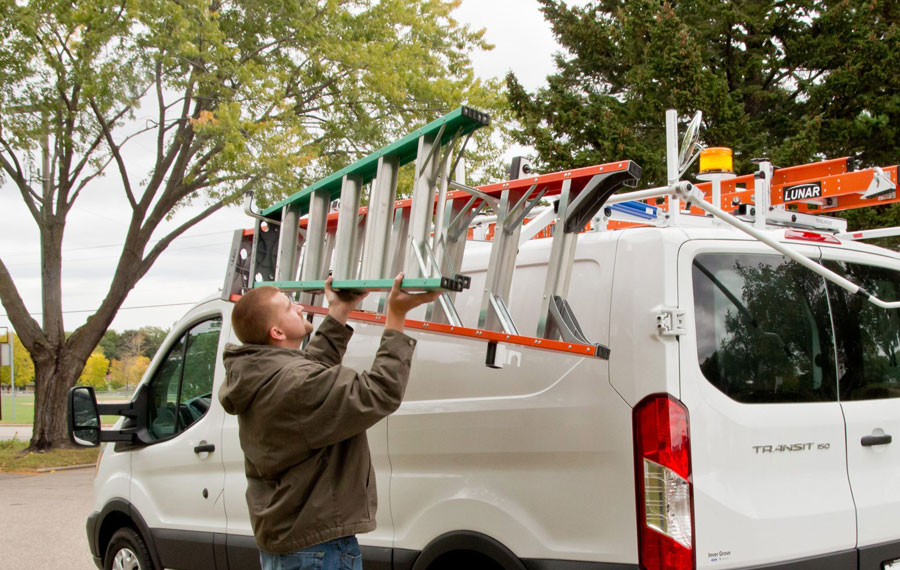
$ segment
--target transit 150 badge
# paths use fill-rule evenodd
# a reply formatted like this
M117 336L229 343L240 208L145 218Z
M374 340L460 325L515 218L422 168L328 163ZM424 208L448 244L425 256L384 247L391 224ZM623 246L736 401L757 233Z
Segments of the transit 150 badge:
M822 198L822 189L821 182L811 182L783 187L783 202L789 202Z

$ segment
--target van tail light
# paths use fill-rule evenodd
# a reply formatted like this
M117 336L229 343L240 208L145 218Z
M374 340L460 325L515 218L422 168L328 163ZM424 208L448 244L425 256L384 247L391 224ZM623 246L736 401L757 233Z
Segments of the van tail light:
M693 570L695 566L693 531L693 500L688 413L683 404L667 394L656 394L645 398L634 409L633 416L640 566L642 570Z

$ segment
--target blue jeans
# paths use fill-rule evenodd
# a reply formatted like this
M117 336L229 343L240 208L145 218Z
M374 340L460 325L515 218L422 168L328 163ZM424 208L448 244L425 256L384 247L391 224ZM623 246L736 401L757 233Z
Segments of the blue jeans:
M260 551L260 559L262 570L362 570L362 558L358 542L355 536L348 536L308 547L301 550L286 554L272 554Z

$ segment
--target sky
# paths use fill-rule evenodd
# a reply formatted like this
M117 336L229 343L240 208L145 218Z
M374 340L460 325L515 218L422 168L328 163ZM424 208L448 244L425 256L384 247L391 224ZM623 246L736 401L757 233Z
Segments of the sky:
M252 222L238 206L220 211L191 229L171 245L128 296L110 328L120 331L145 326L171 327L193 304L219 292L222 287L233 234L236 229L252 227ZM71 331L83 324L99 305L107 290L120 252L130 212L112 166L109 175L87 187L69 215L63 246L63 305L66 331ZM544 84L545 77L554 71L553 54L560 49L539 10L537 0L464 0L456 12L457 19L476 28L484 27L487 41L495 46L492 51L472 53L475 74L483 78L502 77L511 69L526 89L534 91ZM41 318L39 238L35 224L15 187L6 181L0 188L0 257L8 268L28 309L40 323ZM154 154L138 140L127 159L133 167ZM160 237L186 219L187 211L178 214L156 234ZM11 325L0 305L0 327ZM569 4L583 4L585 0L569 0Z

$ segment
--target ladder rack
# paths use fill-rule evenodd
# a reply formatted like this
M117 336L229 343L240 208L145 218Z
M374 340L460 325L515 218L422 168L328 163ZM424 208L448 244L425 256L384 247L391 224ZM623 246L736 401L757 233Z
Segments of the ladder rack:
M719 181L718 201L713 181L695 185L707 202L744 220L751 221L759 228L769 225L815 229L835 233L846 233L846 221L827 215L846 210L900 202L896 189L898 178L898 165L854 170L849 169L849 159L846 157L784 168L774 168L766 161L761 161L757 172ZM646 197L659 189L651 189L616 196L609 200L600 217L601 224L609 230L642 225L670 225L670 195ZM704 210L678 201L683 208L681 214L694 214L687 218L678 217L674 223L683 225L701 216L712 220Z
M236 232L225 288L225 298L253 286L272 285L301 295L300 300L320 314L324 281L331 272L335 289L383 291L391 288L394 274L404 271L403 289L443 291L416 326L426 330L483 339L488 342L487 365L493 367L498 341L609 358L608 349L587 339L567 299L578 234L588 229L610 229L646 225L703 225L727 222L768 242L773 241L758 231L772 225L812 228L846 236L846 222L822 214L871 205L897 202L897 166L851 170L847 157L780 169L761 159L756 173L695 185L677 180L685 167L672 161L669 186L617 194L619 188L636 186L642 170L631 160L520 178L475 188L465 185L460 157L472 132L491 122L487 114L463 106L400 140L323 179L258 214L255 232ZM535 336L519 331L507 307L520 242L546 235L552 240ZM470 286L471 280L459 273L470 228L476 218L489 225L490 253L477 323L464 327L454 305L456 294ZM410 199L396 199L398 168L415 160L413 191ZM383 317L360 311L358 318L380 323ZM363 186L369 184L369 206L360 207ZM534 209L544 199L552 199L553 207ZM338 211L331 211L333 200L340 196ZM477 217L487 208L491 216ZM383 310L385 299L381 297L378 311ZM452 158L458 142L463 144Z
M506 342L530 338L533 346L553 347L557 339L576 352L606 357L609 349L588 341L566 299L578 235L607 199L622 186L636 186L642 169L630 160L516 179L474 188L452 178L462 179L459 163L463 149L450 161L456 143L490 121L489 116L464 106L390 145L304 189L256 215L258 219L253 236L237 233L226 289L272 285L286 291L300 293L303 304L318 306L330 265L334 289L388 290L397 272L404 271L403 289L443 291L440 298L426 309L426 322L446 325L456 333L496 342L496 332ZM542 215L556 224L536 336L520 333L507 308L523 221L542 199L556 198L555 210ZM470 279L460 273L470 222L487 207L497 217L477 326L464 328L455 306L455 294L470 286ZM398 167L415 160L415 179L411 198L395 199ZM364 184L370 184L369 206L359 207ZM341 196L338 212L329 211L336 196ZM250 273L246 279L237 279L240 273Z

